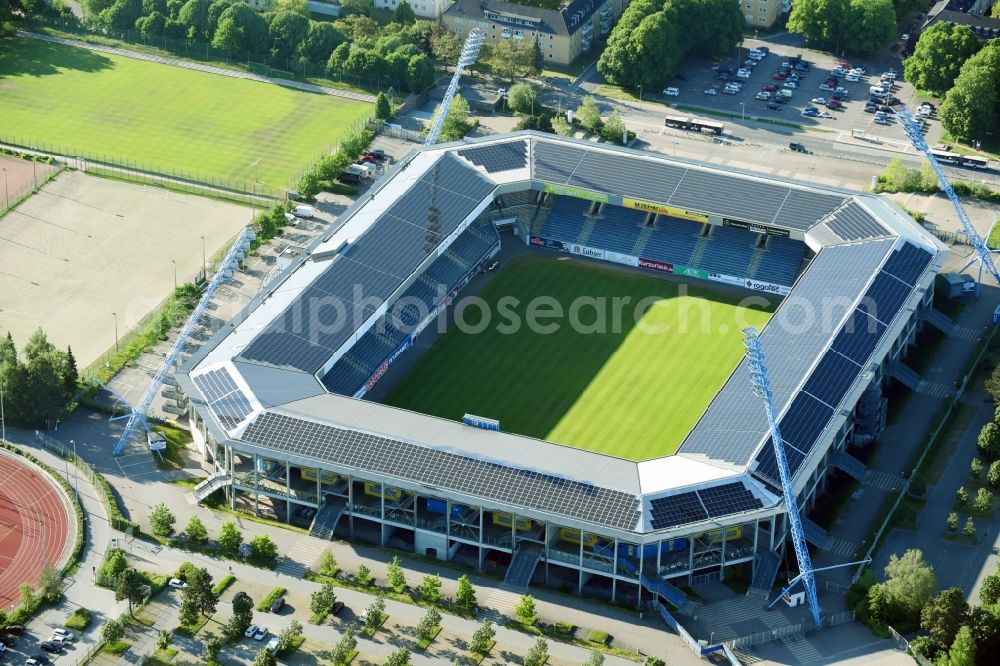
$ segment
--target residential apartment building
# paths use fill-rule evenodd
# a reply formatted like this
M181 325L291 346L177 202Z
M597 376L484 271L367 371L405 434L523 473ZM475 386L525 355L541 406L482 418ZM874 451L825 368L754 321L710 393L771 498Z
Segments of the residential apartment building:
M407 0L416 15L420 17L437 19L442 15L451 3L451 0ZM402 0L374 0L374 6L377 8L386 9L394 12Z
M745 19L747 25L756 28L768 28L772 26L782 12L790 11L791 5L790 0L736 0L741 3Z
M478 28L487 32L487 39L497 39L538 40L545 62L566 66L582 54L590 52L599 39L606 38L627 5L627 0L574 0L555 10L536 8L498 0L458 0L441 16L444 26L464 37L471 29Z

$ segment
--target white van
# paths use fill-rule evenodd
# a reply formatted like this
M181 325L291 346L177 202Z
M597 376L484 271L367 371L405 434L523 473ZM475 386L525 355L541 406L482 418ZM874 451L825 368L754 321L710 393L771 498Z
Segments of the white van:
M376 167L369 163L358 163L351 165L359 169L363 172L363 177L368 178L374 178L376 173Z
M887 90L880 86L872 86L869 90L870 95L881 97L885 97L887 94Z
M297 217L307 218L311 218L315 215L316 209L311 206L303 204L298 204L295 208L293 212Z

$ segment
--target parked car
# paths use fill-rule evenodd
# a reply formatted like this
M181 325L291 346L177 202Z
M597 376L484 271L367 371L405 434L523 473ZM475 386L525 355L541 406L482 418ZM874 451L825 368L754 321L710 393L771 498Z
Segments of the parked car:
M9 625L2 630L9 634L19 636L23 635L25 630L23 625Z
M718 90L717 89L713 87L708 87L710 88L706 88L703 92L704 94L714 96L718 94Z
M344 602L338 601L334 603L331 612L335 617L344 607Z
M831 93L831 98L839 101L843 101L847 99L848 95L845 93L837 92Z
M864 109L865 112L869 113L873 113L873 114L877 112L878 108L876 105L866 105Z
M31 658L42 664L47 664L51 663L51 659L44 654L40 653L36 653L31 656Z
M803 153L809 153L809 152L805 145L799 142L789 142L789 148L793 151Z
M755 99L760 100L767 100L771 98L771 93L764 91L760 91L755 95Z
M876 117L873 121L877 124L883 125L887 125L891 124L887 117L883 116L881 117Z
M787 78L785 73L780 72L776 72L772 75L772 79L775 80L779 81L783 81Z
M810 107L805 109L801 112L801 115L807 117L815 117L819 115L819 111L814 108Z
M828 111L824 111L820 113L820 118L831 119L835 116Z
M251 638L255 635L258 629L257 625L251 624L244 633L245 637Z
M897 77L896 71L888 70L890 71L884 72L880 77L884 80L886 79L894 81Z
M850 82L857 82L860 80L858 75L848 74L849 75L845 76L845 81Z
M60 652L63 646L54 642L48 641L44 641L39 644L39 648L45 652L54 653Z
M774 92L778 91L778 87L776 85L772 84L767 84L762 87L762 91L769 92L773 93Z
M33 658L28 658L25 663L25 666L40 666L41 662Z
M269 649L272 653L276 651L279 644L279 640L276 636L271 638L265 646L265 648Z
M261 641L268 635L269 631L267 627L262 626L257 628L257 630L253 637L255 641Z
M286 602L284 596L281 596L275 599L270 608L270 612L275 613L279 612L284 606Z
M827 108L836 110L837 109L841 109L844 107L843 103L838 100L832 99L826 104Z
M790 89L796 89L797 87L797 83L793 82L795 81L785 81L783 85L783 88Z
M835 88L829 84L828 83L824 83L819 86L819 90L831 92L835 90Z
M782 107L780 104L777 104L773 102L767 104L767 108L771 110L780 111Z
M13 647L16 643L18 637L11 635L0 636L0 641L4 646L9 647Z
M168 583L171 588L178 589L183 589L187 587L187 583L177 578L171 578Z
M794 69L802 72L806 72L810 71L810 67L807 63L803 62L799 62L794 65Z
M736 72L736 77L743 79L749 79L753 73L748 69L742 68Z
M668 87L663 90L663 96L679 96L679 89L676 87Z
M384 150L379 148L371 149L371 155L375 157L376 161L385 161L386 157Z

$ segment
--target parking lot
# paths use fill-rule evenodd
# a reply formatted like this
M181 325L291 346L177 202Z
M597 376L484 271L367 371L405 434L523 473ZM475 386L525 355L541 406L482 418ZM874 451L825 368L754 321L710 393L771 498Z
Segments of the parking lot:
M746 120L764 119L796 123L808 127L848 134L859 131L890 141L906 142L905 136L891 113L887 113L887 124L881 125L875 122L875 113L865 112L871 86L879 86L881 74L892 71L896 76L891 94L913 107L914 88L902 80L902 67L898 56L888 50L864 60L844 59L849 64L830 91L821 88L842 59L830 55L769 42L749 39L725 58L708 59L690 58L681 73L669 86L677 88L677 95L663 95L663 101L692 113L698 113L697 107L719 111ZM845 95L841 108L828 108L826 104L837 87L844 89ZM929 122L927 141L933 145L940 135L939 125L933 117ZM846 79L847 69L859 66L865 70L854 82ZM760 46L770 51L756 63L748 55ZM789 95L787 103L776 103L775 94L783 90ZM816 109L816 117L802 116L803 111L811 107ZM739 90L727 89L727 84L733 82L743 84ZM791 75L797 75L799 79L785 88ZM766 88L767 95L758 95ZM738 72L746 67L748 72Z

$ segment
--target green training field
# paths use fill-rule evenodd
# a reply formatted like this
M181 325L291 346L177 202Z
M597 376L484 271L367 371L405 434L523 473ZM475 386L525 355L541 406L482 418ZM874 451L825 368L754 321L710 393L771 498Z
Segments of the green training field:
M499 420L503 430L634 460L644 460L674 453L744 354L740 327L765 325L774 307L740 307L738 297L687 284L687 294L679 293L678 283L607 267L545 257L531 257L513 261L481 293L493 314L490 326L477 334L452 327L417 362L412 370L389 393L383 403L459 421L466 412ZM603 321L607 332L584 333L573 330L569 318L538 320L543 323L559 322L558 331L546 334L534 333L525 325L516 333L505 333L497 328L511 318L498 316L498 302L513 295L520 303L512 308L523 324L530 300L539 297L553 297L568 314L572 302L579 297L606 299L606 316L598 316L594 307L580 307L578 321L595 329ZM631 298L621 312L620 332L613 332L614 298ZM463 317L470 325L482 322L480 308L470 307ZM659 298L636 318L636 304L648 297Z
M256 179L267 185L282 187L339 137L346 128L369 112L372 105L353 100L292 90L284 87L196 71L29 39L5 40L0 50L0 138L55 146L69 154L95 157L108 156L165 170L251 183Z

